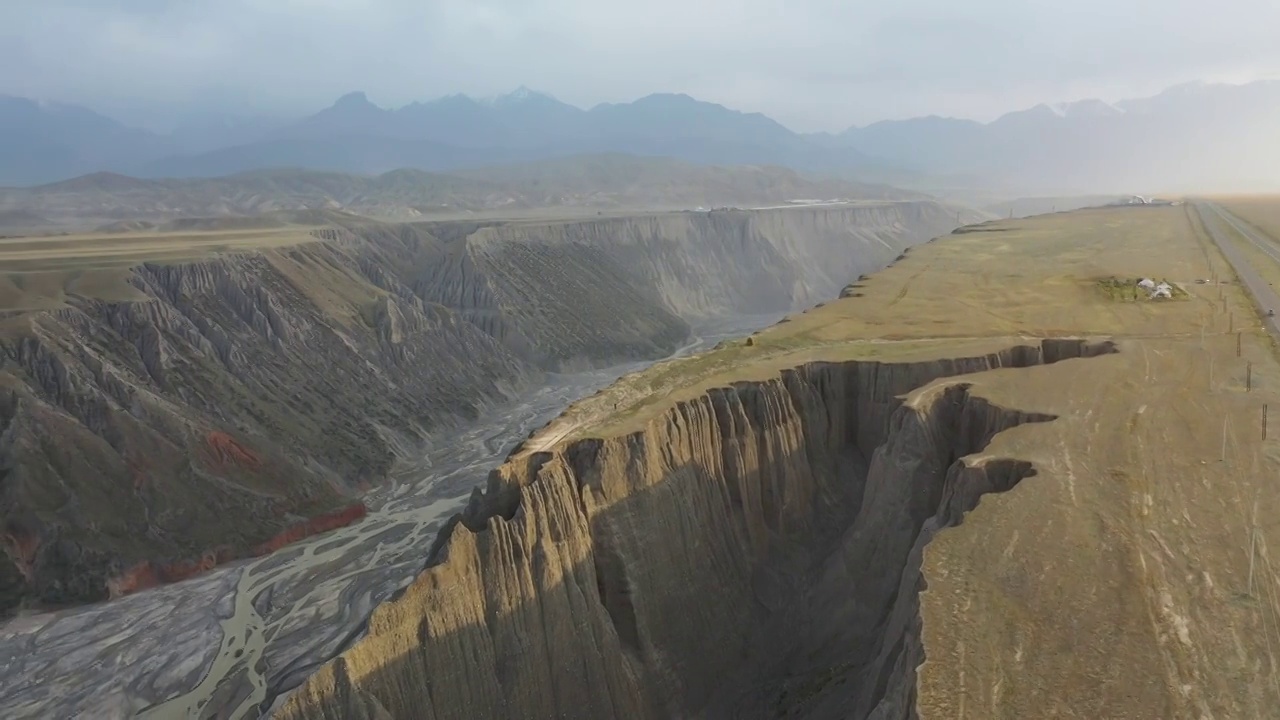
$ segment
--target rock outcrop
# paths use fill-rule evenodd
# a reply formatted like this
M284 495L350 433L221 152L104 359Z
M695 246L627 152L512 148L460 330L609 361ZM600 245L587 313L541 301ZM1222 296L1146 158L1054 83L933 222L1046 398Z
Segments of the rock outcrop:
M674 214L554 223L390 225L343 217L304 244L174 264L144 264L129 271L127 281L137 300L121 301L76 294L55 310L8 314L0 332L0 614L23 604L45 607L98 600L259 551L332 524L315 518L358 519L359 494L384 478L398 458L411 457L441 432L536 381L542 372L665 356L688 339L690 321L731 314L785 311L834 293L841 283L950 228L951 212L932 202L847 207Z
M280 705L278 718L430 718L913 717L915 667L920 663L918 597L921 548L938 528L957 524L983 493L1005 491L1035 471L1026 461L975 456L1002 429L1053 418L991 405L958 380L934 381L997 368L1021 368L1115 351L1110 343L1050 340L983 356L901 364L871 362L815 363L784 372L774 380L736 384L678 404L630 436L573 441L546 452L516 452L442 535L429 566L399 597L373 611L366 636L319 671Z

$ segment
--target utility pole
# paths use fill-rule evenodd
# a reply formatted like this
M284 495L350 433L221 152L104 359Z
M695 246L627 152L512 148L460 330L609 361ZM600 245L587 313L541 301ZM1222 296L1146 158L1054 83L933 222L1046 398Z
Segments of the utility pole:
M1254 561L1256 549L1258 529L1255 525L1251 530L1250 536L1249 555L1248 589L1247 594L1252 598L1253 590Z
M1236 351L1237 357L1242 357L1242 332L1236 332L1237 336Z
M1222 441L1220 461L1225 463L1227 444L1227 432L1229 415L1224 415L1223 422Z

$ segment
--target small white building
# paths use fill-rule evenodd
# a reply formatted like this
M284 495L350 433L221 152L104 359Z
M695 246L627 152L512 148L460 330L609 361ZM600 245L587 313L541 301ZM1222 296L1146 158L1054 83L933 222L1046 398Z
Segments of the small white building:
M1151 294L1151 298L1172 298L1172 286L1165 282L1157 284Z
M1137 281L1138 286L1148 290L1154 290L1156 287L1156 283L1151 279L1147 278L1143 278Z

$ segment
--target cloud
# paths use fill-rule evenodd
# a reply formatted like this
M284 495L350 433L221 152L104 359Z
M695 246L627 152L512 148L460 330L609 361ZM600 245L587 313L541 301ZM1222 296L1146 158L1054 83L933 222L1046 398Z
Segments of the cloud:
M1108 99L1154 92L1165 85L1201 77L1246 77L1280 70L1280 48L1271 35L1280 22L1280 5L1267 0L1243 0L1210 8L1199 0L1050 2L906 0L895 3L861 0L653 0L265 0L17 0L0 7L0 92L75 101L118 112L152 113L230 104L283 114L317 110L347 90L364 89L376 103L396 105L455 92L492 94L524 84L584 106L662 91L684 92L746 110L760 110L801 129L837 129L854 122L932 112L984 118L1036 102L1099 95Z

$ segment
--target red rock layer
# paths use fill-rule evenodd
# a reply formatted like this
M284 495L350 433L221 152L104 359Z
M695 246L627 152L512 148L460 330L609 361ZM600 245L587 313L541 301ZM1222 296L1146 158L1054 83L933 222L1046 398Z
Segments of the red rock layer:
M279 533L246 554L237 554L231 548L223 547L207 551L197 559L190 559L169 563L141 562L107 581L109 596L113 599L159 585L178 582L208 571L219 565L248 556L261 556L270 554L288 545L315 535L350 525L364 518L367 514L367 507L360 501L342 509L321 515L296 524ZM21 547L20 542L10 535L5 538L12 546Z

